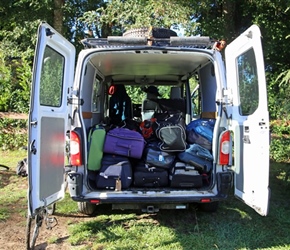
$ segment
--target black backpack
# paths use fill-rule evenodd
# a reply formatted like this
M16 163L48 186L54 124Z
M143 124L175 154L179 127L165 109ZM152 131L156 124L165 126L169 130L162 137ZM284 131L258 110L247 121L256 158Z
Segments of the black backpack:
M23 177L27 177L28 175L28 169L27 162L27 158L24 158L24 159L18 162L17 165L16 170L16 174Z

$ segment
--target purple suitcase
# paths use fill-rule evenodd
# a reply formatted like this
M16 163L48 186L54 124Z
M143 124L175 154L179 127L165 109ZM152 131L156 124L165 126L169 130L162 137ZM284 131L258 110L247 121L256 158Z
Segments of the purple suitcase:
M106 153L115 154L133 158L140 159L142 156L145 143L144 137L139 133L135 131L127 129L128 128L115 128L107 132L104 145L103 151Z

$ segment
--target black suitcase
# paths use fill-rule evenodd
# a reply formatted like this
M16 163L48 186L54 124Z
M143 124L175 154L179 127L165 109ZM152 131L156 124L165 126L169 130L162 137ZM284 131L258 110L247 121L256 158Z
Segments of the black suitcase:
M101 168L98 175L97 174L96 183L97 188L104 189L114 190L119 191L119 190L128 188L131 185L132 181L132 169L131 164L128 158L123 156L117 155L108 154L104 154L103 158L102 159L102 163Z
M165 169L154 167L152 167L148 165L143 162L139 162L134 168L134 186L139 187L164 187L169 185L169 180L168 171Z
M201 174L193 167L182 162L176 162L175 166L172 169L170 176L171 183L170 184L171 187L180 188L197 188L202 187L203 182L203 178Z

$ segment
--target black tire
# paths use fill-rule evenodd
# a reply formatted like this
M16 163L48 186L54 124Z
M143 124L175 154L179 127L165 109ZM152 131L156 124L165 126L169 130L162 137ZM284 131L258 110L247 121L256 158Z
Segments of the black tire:
M177 36L177 33L174 31L169 29L163 28L153 28L152 31L152 36L155 38L169 38L172 36ZM132 29L127 31L122 35L125 37L148 37L149 35L149 28L138 28L136 29Z
M83 214L90 216L94 215L96 211L97 207L96 205L91 203L85 202L77 202L78 206L78 211Z
M199 207L202 211L207 212L216 212L218 210L219 206L219 202L217 201L209 203L203 203L199 204Z

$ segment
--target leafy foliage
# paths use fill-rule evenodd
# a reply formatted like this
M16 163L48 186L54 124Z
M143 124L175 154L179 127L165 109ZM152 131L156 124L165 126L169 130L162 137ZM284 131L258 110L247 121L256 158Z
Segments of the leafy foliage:
M7 118L4 118L0 120L0 131L2 131L0 134L0 148L3 150L8 150L19 149L19 148L27 146L27 120L19 120Z
M103 7L98 10L102 13L97 20L101 22L106 23L111 22L113 25L117 23L124 29L146 27L154 26L159 27L169 28L173 26L177 27L178 25L187 24L190 20L190 10L189 5L187 1L178 1L178 2L170 0L162 0L158 1L150 0L129 0L125 1L117 0L111 0L105 8Z
M0 111L13 111L23 113L27 113L29 106L28 107L30 89L31 73L30 64L29 66L28 60L24 57L16 59L12 59L7 62L4 57L2 52L0 50L0 76L1 74L0 83L1 83L0 88L1 93L0 100Z

